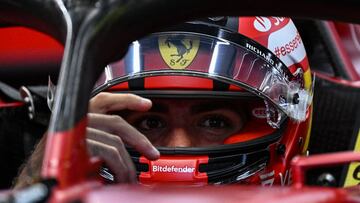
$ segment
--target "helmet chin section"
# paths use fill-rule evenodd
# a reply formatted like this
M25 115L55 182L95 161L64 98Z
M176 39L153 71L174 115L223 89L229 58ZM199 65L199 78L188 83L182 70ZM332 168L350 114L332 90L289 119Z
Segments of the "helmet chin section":
M243 181L265 168L269 159L269 152L265 150L244 154L212 154L211 156L201 155L162 155L157 161L151 161L143 157L137 158L133 157L134 160L139 160L134 164L136 164L138 171L139 182L146 185L150 185L162 183L170 184L191 185L223 184L236 183Z
M148 185L163 183L170 184L196 185L217 184L226 184L243 182L246 183L248 179L262 170L267 166L270 159L270 145L280 140L286 125L282 125L275 132L257 139L233 144L225 144L217 146L203 147L158 147L161 154L159 160L151 161L142 156L137 152L130 148L128 150L136 166L139 182L143 184Z
M139 177L139 182L143 184L148 185L160 183L172 183L190 185L206 185L208 182L208 176L205 172L200 172L199 169L201 164L207 164L209 160L209 156L193 156L189 155L183 156L169 156L164 155L159 159L155 161L149 161L144 157L140 157L139 164L143 164L146 166L147 170L140 172Z

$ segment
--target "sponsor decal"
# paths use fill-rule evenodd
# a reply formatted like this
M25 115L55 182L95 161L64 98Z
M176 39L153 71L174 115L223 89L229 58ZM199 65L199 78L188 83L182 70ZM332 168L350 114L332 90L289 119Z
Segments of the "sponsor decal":
M360 185L360 163L356 162L357 163L351 163L348 168L344 183L344 187L354 186L356 185ZM357 136L355 145L354 150L356 152L360 152L360 128Z
M253 52L266 61L271 65L277 69L283 78L289 79L290 74L288 74L287 70L288 70L287 66L284 66L282 62L281 64L281 61L276 59L276 57L270 52L265 52L260 49L263 49L259 47L259 48L247 42L246 41L245 46L246 48L252 52ZM269 68L271 67L267 64L266 66L262 66L262 68L268 67ZM276 60L276 64L275 62L274 60Z
M180 155L175 157L166 155L162 155L159 159L155 161L150 161L144 157L140 157L140 162L149 166L149 170L140 173L139 178L140 182L146 184L153 184L159 182L165 182L169 183L174 182L178 182L192 184L197 184L204 185L208 183L208 177L206 173L198 170L199 165L208 163L209 156L186 156Z
M182 70L189 66L196 56L198 51L200 42L199 38L193 37L190 38L183 35L171 35L169 36L159 37L158 44L161 55L163 59L166 63L171 69L177 69Z
M275 178L274 177L275 172L274 170L272 171L271 172L260 175L261 183L262 186L272 186L274 182Z
M262 107L257 107L259 108L255 108L252 110L252 114L254 117L262 119L267 117L266 113L266 109Z
M254 20L254 27L257 31L261 32L265 32L269 31L272 27L272 25L279 26L281 22L282 22L286 19L283 17L274 17L268 18L270 17L266 17L256 16ZM273 19L272 21L270 20L271 18Z
M270 22L269 18L265 17L256 17L254 21L254 25L255 29L261 32L266 32L270 30L272 25L271 24L271 20Z
M290 66L296 63L300 63L304 59L306 55L304 45L300 36L300 35L292 21L290 21L286 26L279 30L270 34L269 39L268 49L269 49L279 58L283 61L286 66Z
M258 55L265 59L268 62L273 65L274 65L274 61L271 57L271 54L267 53L265 53L256 47L248 43L246 43L246 48L254 52Z
M275 178L275 172L274 170L270 172L260 175L261 182L262 186L272 186L274 184ZM286 170L284 175L281 173L278 174L280 178L281 187L282 186L286 186L291 184L292 182L292 175L290 170Z
M271 17L275 20L274 25L279 26L277 25L281 25L279 24L285 20L285 18L283 17Z
M281 184L281 186L287 186L291 184L292 182L292 174L290 170L286 170L285 173L285 175L284 175L281 173L279 173Z
M274 52L276 56L280 58L281 56L285 56L292 53L296 48L302 44L302 41L299 32L297 32L296 36L292 39L286 43L279 47L280 46L275 47L275 48Z
M161 166L153 165L152 168L152 172L156 172L171 173L192 173L196 170L195 169L194 167L187 167L189 166L181 167L177 167L173 165L171 166Z

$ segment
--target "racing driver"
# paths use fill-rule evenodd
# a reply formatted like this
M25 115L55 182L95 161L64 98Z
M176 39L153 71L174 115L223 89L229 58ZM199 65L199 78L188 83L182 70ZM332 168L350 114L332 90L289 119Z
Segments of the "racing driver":
M160 183L170 183L196 185L237 183L271 185L287 185L292 181L288 165L294 156L306 152L309 138L311 119L312 82L306 54L300 35L291 19L280 17L213 17L184 23L150 35L131 44L125 57L120 61L108 65L97 83L89 107L87 138L88 150L91 155L101 157L106 163L100 174L109 181L149 184ZM22 187L36 181L39 176L45 141L43 137L17 179L16 188Z

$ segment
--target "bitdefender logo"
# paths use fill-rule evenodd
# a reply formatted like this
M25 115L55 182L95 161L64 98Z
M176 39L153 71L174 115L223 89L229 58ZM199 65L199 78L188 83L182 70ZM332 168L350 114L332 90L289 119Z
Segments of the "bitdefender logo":
M152 167L152 171L155 172L160 172L177 173L192 173L196 170L195 169L194 167L187 167L189 166L181 167L177 167L173 165L171 166L159 166L153 165Z

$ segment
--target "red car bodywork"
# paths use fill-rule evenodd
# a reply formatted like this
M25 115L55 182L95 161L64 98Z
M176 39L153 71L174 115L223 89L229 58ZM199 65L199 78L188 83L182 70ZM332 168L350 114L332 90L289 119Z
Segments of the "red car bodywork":
M360 155L351 152L340 154L321 155L307 158L299 158L293 162L292 173L294 184L290 187L274 187L270 188L238 185L226 186L191 187L160 185L152 186L130 185L105 185L98 176L97 172L101 164L99 160L89 158L84 141L86 119L82 119L74 128L67 132L56 132L51 136L52 148L47 148L42 175L46 177L56 177L59 181L50 198L50 202L68 202L72 201L91 202L113 202L117 201L128 202L143 202L147 201L160 202L252 202L311 202L315 203L324 202L360 202L360 188L356 186L344 189L340 188L308 187L304 186L304 180L303 176L307 168L360 161ZM19 60L23 60L33 64L52 63L58 63L62 55L63 49L61 45L47 36L21 28L1 28L0 33L0 38L6 39L16 33L20 36L14 44L14 41L0 44L0 65L5 65L16 68ZM351 80L358 80L359 76L356 72L354 66L358 66L349 57L347 62L351 76ZM340 80L330 77L329 79L342 83L359 87L359 83ZM21 105L21 103L0 102L1 107L6 107L10 105ZM346 52L346 47L342 51L344 55L353 56ZM27 50L28 46L32 46L31 50Z

